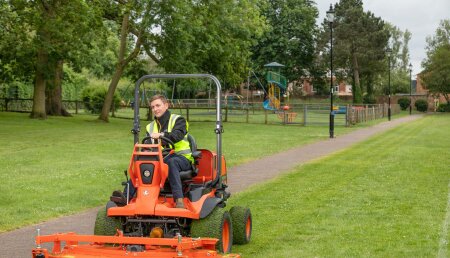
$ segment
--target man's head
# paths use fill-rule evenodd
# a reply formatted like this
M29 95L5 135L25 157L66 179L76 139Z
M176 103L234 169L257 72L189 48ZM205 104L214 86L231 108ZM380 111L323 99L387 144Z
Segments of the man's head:
M155 117L160 118L166 111L169 108L169 104L167 99L162 95L154 95L150 100L150 106L152 111L155 116Z

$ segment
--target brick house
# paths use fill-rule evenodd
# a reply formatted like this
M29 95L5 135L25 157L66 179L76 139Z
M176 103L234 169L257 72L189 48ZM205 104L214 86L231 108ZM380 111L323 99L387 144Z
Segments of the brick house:
M316 91L313 86L310 78L304 77L306 78L301 78L297 84L298 86L299 84L300 89L305 96L311 96L315 95ZM340 81L339 85L334 86L334 92L339 96L352 96L352 86L348 84L347 85L345 81ZM290 83L289 88L292 88L292 83ZM334 76L333 80L334 84L336 79ZM329 77L327 80L329 81Z
M443 103L447 103L446 99L445 98L441 93L437 96L433 94L430 94L428 88L427 90L425 86L420 78L420 74L418 74L416 78L416 83L415 92L417 96L422 96L422 98L426 98L428 103L428 110L431 111L435 111L438 105ZM414 106L414 97L412 103Z

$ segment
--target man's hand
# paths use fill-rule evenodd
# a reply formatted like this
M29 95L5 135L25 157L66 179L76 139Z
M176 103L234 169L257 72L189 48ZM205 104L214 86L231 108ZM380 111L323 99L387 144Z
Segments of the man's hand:
M164 133L151 133L150 137L154 139L159 139L164 136Z

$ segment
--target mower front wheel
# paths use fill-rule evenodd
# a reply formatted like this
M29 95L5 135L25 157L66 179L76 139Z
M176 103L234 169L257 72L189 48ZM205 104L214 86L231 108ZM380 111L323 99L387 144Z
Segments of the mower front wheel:
M246 244L250 242L252 230L252 218L251 213L249 208L239 206L235 206L230 209L231 218L233 222L233 244Z
M216 245L217 250L223 253L227 253L231 252L232 245L233 241L233 230L232 221L229 212L224 210L223 208L216 207L207 217L199 220L192 221L191 226L191 237L202 237L215 238L219 239Z
M107 208L102 208L98 211L95 223L94 231L94 235L98 235L113 236L117 233L117 229L122 229L122 225L120 219L121 218L113 217L108 217L107 214Z

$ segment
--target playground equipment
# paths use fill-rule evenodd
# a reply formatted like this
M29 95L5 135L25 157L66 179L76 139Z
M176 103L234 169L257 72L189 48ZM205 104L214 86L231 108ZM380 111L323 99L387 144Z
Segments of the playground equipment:
M280 69L285 66L276 62L272 62L263 66L270 70L266 73L267 89L268 87L267 93L267 97L263 103L264 108L268 110L274 110L272 111L280 110L280 102L282 94L286 93L287 82L286 78L280 74Z
M222 257L239 258L237 254L219 254L230 252L232 244L245 244L250 241L252 226L252 217L249 208L236 206L227 211L224 208L231 193L226 191L227 175L225 160L222 154L222 137L223 129L221 119L221 86L217 78L207 74L174 74L170 75L145 75L136 82L134 108L134 120L132 132L134 136L134 144L129 167L126 173L130 175L131 182L137 190L136 196L129 196L125 205L120 207L110 201L105 208L99 210L95 224L94 235L78 235L73 233L36 236L37 247L32 250L32 258L47 258L66 257L77 258L100 257L108 258L131 257ZM163 161L164 154L173 150L162 148L160 144L146 144L146 137L139 143L140 122L138 105L140 96L139 87L142 82L154 78L168 79L187 78L210 78L217 86L215 133L216 137L216 151L198 149L192 136L188 136L192 154L195 160L191 170L180 172L184 191L184 202L186 209L176 208L170 190L166 188L166 180L168 176L168 167ZM40 245L46 242L53 242L53 250L49 251ZM61 242L66 242L63 249ZM80 244L85 241L91 244ZM169 138L164 140L170 143Z
M297 115L295 112L289 111L290 107L286 104L283 106L281 106L281 97L286 94L287 88L287 82L286 77L282 76L280 72L281 68L285 66L276 62L272 62L263 66L269 69L266 74L267 87L266 98L263 103L264 109L269 110L276 112L279 119L281 119L284 124L289 123L293 123Z

